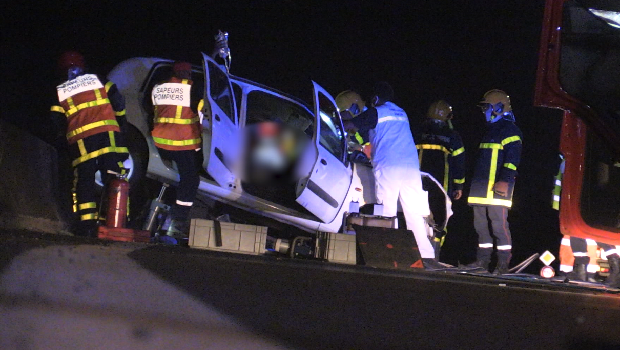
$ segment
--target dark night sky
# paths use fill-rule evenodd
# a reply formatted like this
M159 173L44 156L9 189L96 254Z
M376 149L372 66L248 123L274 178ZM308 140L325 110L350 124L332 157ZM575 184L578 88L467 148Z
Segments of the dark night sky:
M396 92L396 102L407 111L414 127L434 99L445 98L454 106L456 128L462 135L468 152L470 171L476 148L484 130L484 119L476 105L485 91L494 88L504 89L510 94L518 125L524 132L524 151L511 218L515 261L545 249L557 251L560 238L556 213L549 208L555 160L559 143L560 112L532 107L540 32L544 5L543 0L529 1L429 0L405 2L361 2L344 0L303 2L289 1L177 1L157 2L135 1L59 1L2 5L1 35L2 117L24 127L45 139L45 119L58 77L55 73L56 59L63 50L74 49L84 52L92 72L105 74L116 64L127 58L139 56L154 56L200 63L200 51L210 52L217 29L228 31L233 58L231 73L268 85L304 98L310 93L312 78L334 95L345 89L353 88L366 92L378 80L390 81ZM461 202L455 205L456 212L445 249L451 255L462 255L460 250L467 246L467 254L472 254L475 246L470 209Z

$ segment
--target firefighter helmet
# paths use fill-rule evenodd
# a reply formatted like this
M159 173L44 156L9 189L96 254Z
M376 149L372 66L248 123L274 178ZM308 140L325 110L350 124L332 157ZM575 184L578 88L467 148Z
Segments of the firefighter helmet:
M427 114L428 118L440 120L445 122L446 121L452 119L452 106L444 100L439 100L432 103L429 108Z
M60 57L58 61L58 67L59 71L64 72L71 68L76 67L80 68L81 70L85 70L85 61L83 55L78 52L74 51L65 51Z
M365 103L357 92L350 90L346 90L337 95L335 99L339 111L349 110L353 115L357 115L363 111L365 107Z
M495 110L496 114L501 114L512 110L509 96L503 90L494 89L486 92L483 97L482 101L480 101L479 105L485 105L489 104L494 106L494 109L502 106L501 110ZM502 105L498 106L499 102Z

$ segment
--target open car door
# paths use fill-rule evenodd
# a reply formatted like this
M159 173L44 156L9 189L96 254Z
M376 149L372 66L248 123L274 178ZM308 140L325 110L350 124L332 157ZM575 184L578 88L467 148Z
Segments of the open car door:
M334 99L321 87L313 81L314 97L315 130L313 137L313 142L309 151L314 151L310 161L314 161L311 172L303 176L297 184L297 202L324 222L328 223L334 220L347 196L352 180L352 170L347 163L346 140L342 122Z
M203 122L204 132L210 132L210 145L204 145L209 147L209 153L206 170L220 186L228 188L232 190L239 189L237 171L242 147L238 122L238 117L234 100L233 90L227 73L209 56L202 52L205 78L204 105L204 118Z

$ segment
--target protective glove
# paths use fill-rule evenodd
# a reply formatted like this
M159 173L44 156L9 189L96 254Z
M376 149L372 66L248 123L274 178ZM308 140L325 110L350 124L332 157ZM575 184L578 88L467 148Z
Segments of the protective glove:
M455 190L452 192L452 196L454 200L459 200L462 196L462 190Z
M353 119L354 116L352 114L349 110L345 110L340 112L341 118L344 121Z
M348 134L353 135L357 132L357 129L353 123L349 120L343 120L343 126L345 130Z
M494 184L493 189L494 193L498 194L498 195L506 197L508 193L509 183L505 181L499 181Z

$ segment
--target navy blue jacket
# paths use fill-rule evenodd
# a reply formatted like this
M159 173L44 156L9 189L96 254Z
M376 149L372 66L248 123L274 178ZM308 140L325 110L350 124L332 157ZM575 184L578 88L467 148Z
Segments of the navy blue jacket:
M480 143L474 175L471 182L471 186L468 201L469 205L481 205L486 206L495 205L504 206L510 208L512 205L512 199L517 171L520 162L522 147L522 131L512 122L506 119L502 119L494 123L489 123L487 132ZM499 181L506 181L509 185L507 196L501 196L493 192L493 185Z

